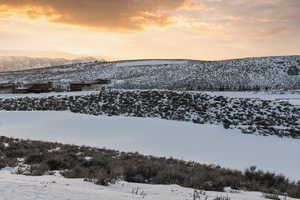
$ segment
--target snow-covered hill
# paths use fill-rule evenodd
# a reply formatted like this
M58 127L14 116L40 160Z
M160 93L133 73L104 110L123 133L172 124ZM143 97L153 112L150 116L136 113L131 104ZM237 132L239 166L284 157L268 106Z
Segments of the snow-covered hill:
M300 89L300 56L282 56L278 57L253 58L219 61L172 60L145 60L106 62L72 64L50 68L30 70L18 72L0 74L0 83L25 82L31 82L48 81L59 82L82 81L100 79L108 79L112 81L110 86L116 88L137 89L148 89L152 88L163 89L211 90L247 90L270 89Z
M60 176L43 176L33 177L11 174L12 169L7 168L0 171L0 189L1 199L6 200L66 200L70 199L75 200L97 200L101 199L110 200L139 200L143 199L148 200L180 200L184 199L189 200L193 200L194 195L199 200L213 200L219 197L230 200L265 200L264 195L260 192L248 192L229 189L225 192L221 192L199 191L188 188L181 187L177 185L150 185L134 183L123 182L105 187L106 186L100 186L85 182L81 179L66 179ZM282 199L293 200L293 198L289 198L281 197Z
M82 58L74 59L54 58L40 58L42 57L36 58L31 57L13 56L0 56L0 72L7 71L25 70L26 69L41 68L55 66L61 65L72 64L83 62L92 62L96 60L93 58Z

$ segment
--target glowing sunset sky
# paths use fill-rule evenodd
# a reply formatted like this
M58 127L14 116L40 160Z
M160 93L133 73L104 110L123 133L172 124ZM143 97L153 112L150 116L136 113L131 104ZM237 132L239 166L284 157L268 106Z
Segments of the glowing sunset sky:
M280 55L291 55L300 54L300 0L0 0L0 50L16 50L32 52L37 51L62 52L85 55L93 55L124 59L153 58L169 58L218 59L259 56Z

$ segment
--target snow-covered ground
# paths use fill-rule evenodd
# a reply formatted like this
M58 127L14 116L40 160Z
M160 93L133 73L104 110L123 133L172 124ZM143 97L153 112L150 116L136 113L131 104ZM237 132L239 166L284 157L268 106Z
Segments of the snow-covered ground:
M197 93L205 93L209 95L216 96L222 96L236 98L246 98L259 99L277 101L287 101L292 104L295 105L300 106L300 90L292 90L288 91L200 91L194 92L196 91L192 91L190 92ZM100 91L81 91L79 92L55 92L45 93L33 94L35 93L27 94L1 94L0 92L0 98L12 98L33 97L40 97L61 96L77 96L95 94L99 92ZM160 90L154 89L156 91L162 91L164 90ZM123 90L126 91L134 91L132 90ZM144 91L149 91L147 90L141 90Z
M95 116L78 114L67 112L0 112L0 135L22 138L34 139L84 145L89 145L97 147L105 147L125 151L138 151L145 154L149 154L159 156L170 156L187 160L194 160L202 163L217 164L226 167L234 168L243 170L248 167L254 165L261 169L282 173L295 180L300 180L300 171L299 173L300 160L296 158L300 153L300 141L292 139L273 137L267 137L252 135L243 135L236 129L225 129L221 126L211 125L204 125L182 122L152 119L117 117Z
M76 96L87 95L99 93L99 91L82 91L78 92L57 92L41 93L37 93L19 94L14 93L4 94L0 94L0 98L6 99L7 98L16 98L33 97L37 98L42 97L60 96Z
M300 106L300 90L293 90L289 91L239 91L226 91L222 92L218 91L204 91L201 93L205 93L210 95L219 96L223 96L235 98L246 98L259 99L277 101L287 101L292 104L295 105Z
M122 182L107 187L95 185L94 184L85 182L81 179L67 179L60 176L44 176L32 177L12 174L10 168L6 168L0 171L0 199L5 200L81 200L139 200L143 199L148 200L193 200L194 189L181 187L177 185L151 185ZM227 196L231 198L231 200L260 200L264 199L262 193L258 192L254 192L234 191L228 188L226 192L222 193L220 192L205 192L205 195L200 195L202 200L206 196L211 200L219 196ZM292 198L287 198L287 200L292 200Z

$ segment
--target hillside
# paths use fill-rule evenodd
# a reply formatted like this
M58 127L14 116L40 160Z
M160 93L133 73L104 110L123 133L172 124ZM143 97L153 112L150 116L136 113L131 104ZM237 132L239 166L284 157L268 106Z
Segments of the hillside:
M278 57L250 58L220 61L206 61L184 60L145 60L106 62L84 63L65 65L42 69L37 69L15 72L0 73L0 83L27 82L40 82L51 81L61 83L75 81L83 81L99 79L110 79L112 82L109 86L113 88L136 89L173 89L196 90L248 90L271 89L300 89L300 56L282 56Z

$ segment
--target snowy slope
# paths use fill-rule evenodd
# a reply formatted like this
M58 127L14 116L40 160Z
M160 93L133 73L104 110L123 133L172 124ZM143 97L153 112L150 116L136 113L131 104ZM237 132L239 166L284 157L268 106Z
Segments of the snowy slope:
M234 98L241 98L258 99L269 100L277 102L282 101L286 101L293 105L298 106L300 106L300 91L298 90L284 91L278 90L280 91L222 91L224 92L216 91L203 91L203 93L205 93L209 95L218 96L222 96Z
M233 129L225 129L221 126L215 125L202 125L185 122L170 121L158 119L148 119L128 117L117 117L95 116L70 113L70 112L44 112L0 112L0 134L9 137L37 140L48 141L90 146L113 149L129 152L133 152L137 151L144 154L149 155L171 157L187 160L192 160L208 164L216 164L235 169L243 170L250 166L255 165L259 168L265 170L284 174L292 180L300 180L300 171L299 173L300 159L295 159L295 155L300 155L300 141L291 139L274 137L266 137L251 135L242 135L239 130Z
M281 101L285 101L290 103L291 104L296 106L300 106L300 90L283 91L281 90L274 90L272 91L193 91L193 93L202 93L207 94L213 96L221 96L233 98L241 98L254 99L269 100L277 102ZM13 98L22 98L26 97L31 98L38 98L54 96L73 96L94 95L100 92L99 91L93 90L88 90L90 91L68 92L58 92L40 93L18 94L1 94L0 92L0 98L4 99ZM133 91L131 90L123 90L126 91ZM160 91L162 90L153 90L155 91ZM145 91L150 91L148 90L142 90Z
M101 199L110 200L139 200L143 199L148 200L183 200L181 199L189 200L193 200L194 189L181 187L177 185L151 185L123 182L118 183L115 185L111 185L107 187L94 185L94 184L85 182L81 179L66 179L59 176L46 176L32 177L20 175L16 175L11 173L13 170L9 168L6 168L0 171L0 199L3 200L80 200L97 200ZM262 193L258 192L252 192L238 191L228 189L225 193L217 192L201 191L201 199L213 200L217 197L229 197L233 200L261 200L265 199ZM287 200L294 200L291 198L287 198Z
M109 79L113 81L110 87L132 89L132 88L147 89L155 88L162 89L177 89L200 90L244 90L249 89L253 90L260 89L291 89L300 88L300 76L297 75L300 68L300 56L288 56L284 57L276 57L254 58L220 61L204 61L182 60L148 60L126 61L121 61L106 63L92 63L69 65L45 69L31 70L25 72L3 73L0 74L0 83L17 82L28 82L47 81L62 82L79 81L101 79Z

